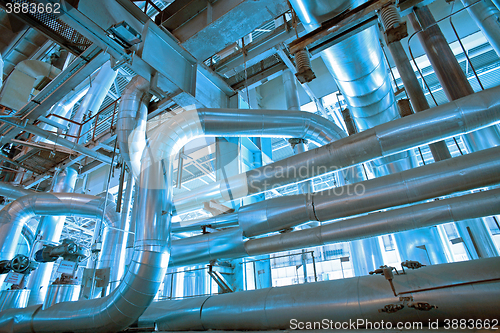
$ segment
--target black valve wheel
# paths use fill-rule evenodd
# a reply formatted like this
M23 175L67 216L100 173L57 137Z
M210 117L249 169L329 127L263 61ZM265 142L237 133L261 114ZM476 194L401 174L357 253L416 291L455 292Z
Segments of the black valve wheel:
M16 255L11 261L11 266L12 270L18 273L23 273L28 269L30 265L30 261L28 257L24 255Z

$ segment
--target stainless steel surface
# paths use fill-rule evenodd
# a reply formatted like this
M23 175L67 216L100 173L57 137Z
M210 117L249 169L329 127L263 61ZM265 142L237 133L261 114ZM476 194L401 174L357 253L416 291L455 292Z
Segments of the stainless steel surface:
M292 319L302 322L320 322L327 317L328 323L356 321L360 319L372 322L389 322L393 324L393 331L397 322L421 322L424 328L431 321L448 319L451 314L458 319L489 319L497 317L496 300L500 295L499 257L479 260L431 266L409 271L402 275L394 275L393 281L396 292L414 299L410 302L403 302L393 295L388 282L383 276L375 275L274 288L263 289L176 301L166 301L155 303L145 312L145 321L139 320L139 325L151 325L154 320L159 330L173 331L180 330L214 330L218 329L231 330L243 329L248 330L291 329ZM410 307L410 303L420 302L438 306L430 311L419 311ZM404 304L404 309L390 314L378 311L390 304Z
M424 29L417 35L441 84L446 95L449 100L455 100L473 94L474 90L466 77L439 27L427 6L419 7L415 8L413 13L409 15L409 19L415 30ZM463 138L468 151L472 152L500 145L500 132L498 126L494 125L465 135ZM491 237L483 224L476 223L476 227L469 232L463 233L464 227L460 228L462 231L461 236L465 239L474 238L477 244L477 252L488 253L493 256L498 255L496 248L491 246L492 242Z
M107 61L101 68L95 79L91 84L89 90L80 104L72 120L79 123L82 123L84 119L88 119L93 115L98 112L107 94L117 75L117 71L112 69L110 61ZM72 123L67 134L75 136L82 135L90 129L90 123L80 128L80 126ZM87 141L86 137L82 137L78 140L75 138L69 138L70 141L77 142L83 144Z
M127 176L127 185L123 199L122 213L121 211L118 225L105 227L103 237L101 256L97 268L101 268L110 267L110 272L108 293L114 290L122 280L125 272L125 268L126 264L125 259L125 254L127 242L127 238L131 236L129 232L135 232L130 229L130 222L129 215L135 181L134 176L129 172ZM116 210L116 205L108 203L110 211Z
M29 295L31 290L25 289L18 289L16 290L4 290L0 292L0 312L9 309L17 309L26 307L28 300Z
M42 304L45 298L50 280L54 263L40 263L38 268L30 274L29 280L27 286L31 291L28 303L28 307L35 304ZM51 242L59 242L63 227L65 222L66 216L43 216L40 220L37 228L36 235L38 241ZM59 193L73 193L76 182L78 173L76 169L70 167L60 171L54 176L51 187L50 192ZM41 242L36 245L33 253L43 248L43 243Z
M463 6L470 6L467 10L483 33L486 38L497 54L500 58L500 10L495 6L491 0L482 0L478 1L466 0L462 0Z
M285 94L285 99L286 105L288 110L293 110L300 111L300 107L299 96L296 84L295 77L290 70L287 70L282 73L283 78L283 82ZM300 154L308 150L307 142L302 139L297 139L301 142L291 144L295 155L296 154ZM312 181L306 181L299 184L298 183L299 193L313 193L313 185Z
M77 301L81 289L81 285L77 284L76 285L66 284L51 284L48 288L47 292L47 296L43 302L42 311L53 305L58 303L65 302Z
M14 185L4 182L0 182L0 196L7 197L5 198L17 199L21 197L26 195L35 193L35 191L34 191L22 188L24 187Z
M415 111L418 112L426 110L430 108L426 97L409 61L408 57L402 46L400 40L392 43L388 44L388 48L391 54L399 73L407 94ZM439 141L428 145L435 161L438 161L452 157L444 141Z
M325 224L319 227L256 239L249 240L244 244L248 255L256 255L264 253L271 253L305 247L322 245L352 240L427 227L445 223L498 214L498 203L500 199L500 190L493 190L425 203L367 215ZM416 260L419 258L405 257L407 250L401 249L402 260ZM442 263L443 257L431 257L431 264ZM407 247L423 245L410 243L402 245Z
M126 87L122 94L117 120L116 129L118 144L120 151L120 155L136 178L140 172L140 160L143 152L146 146L146 139L145 135L147 116L147 108L150 96L148 93L149 87L149 82L140 76L135 76Z
M392 207L416 203L420 201L464 191L495 185L500 182L500 147L495 148L431 164L399 173L315 193L310 196L305 194L277 198L242 207L238 213L240 228L229 228L224 231L172 241L173 249L171 263L178 266L195 264L216 259L224 259L278 252L307 246L322 245L321 240L323 236L316 234L326 225L300 231L244 241L244 236L248 237L258 235L311 221L323 222ZM378 236L365 226L372 218L372 214L361 218L362 223L355 230L368 232L363 237ZM476 211L471 209L470 213L480 217L490 215L486 209ZM413 207L403 208L403 218L410 216L409 221L414 221L411 214ZM416 225L403 229L387 231L393 232L416 229ZM431 221L434 211L429 210L429 215L423 216ZM296 233L306 236L304 241L295 237ZM290 243L281 242L280 239L289 239ZM344 238L337 241L348 241L353 239ZM485 201L486 206L492 204ZM397 214L399 210L389 214ZM334 222L332 226L342 222ZM336 231L332 235L341 234ZM444 217L439 215L434 218Z
M350 166L359 163L366 162L384 156L388 156L409 148L442 140L449 137L466 133L498 123L500 115L500 87L495 87L430 109L392 122L380 125L360 133L339 140L322 147L264 166L230 178L223 182L216 182L196 189L196 196L191 193L177 196L175 201L176 211L188 210L199 206L201 202L213 199L219 199L229 200L228 190L230 189L233 199L261 192L284 185L307 179ZM303 170L302 174L296 171ZM439 131L434 130L438 127Z

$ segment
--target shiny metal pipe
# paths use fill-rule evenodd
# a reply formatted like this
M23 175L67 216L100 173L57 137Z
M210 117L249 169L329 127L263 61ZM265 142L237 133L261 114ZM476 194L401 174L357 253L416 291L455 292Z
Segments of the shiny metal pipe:
M498 214L499 209L500 190L496 189L435 201L387 211L374 213L367 215L330 223L314 228L249 240L244 244L249 255L255 255L263 253L270 253L312 246L317 246L404 231L434 226L439 224ZM402 260L417 260L417 258L404 257L407 250L402 250ZM431 258L431 264L441 263L442 259L435 257ZM412 246L410 243L405 245Z
M388 44L388 48L396 65L406 91L413 107L416 112L420 112L429 109L430 107L427 100L410 63L407 55L402 46L400 40L392 43ZM435 161L439 161L450 158L452 157L444 141L440 141L428 145Z
M353 165L396 153L409 148L442 140L446 138L470 132L498 123L500 116L500 87L495 87L430 109L392 122L380 125L360 133L355 134L324 146L241 174L233 177L198 188L194 193L179 195L175 201L176 212L195 208L200 206L202 202L214 199L227 201L253 194L260 193L281 186L317 176ZM227 190L231 190L231 198ZM434 130L438 127L439 131Z
M441 84L446 95L449 100L455 100L474 93L473 89L466 77L433 16L427 6L415 7L413 13L409 15L409 20L416 31L424 29L417 35ZM500 132L498 126L491 126L481 130L466 134L463 138L468 151L472 152L497 146L500 146ZM460 235L465 239L474 238L476 242L478 251L484 253L490 253L493 255L498 255L496 248L491 246L493 242L487 230L480 230L485 228L483 223L481 223L482 227L476 223L476 228L467 230L475 230ZM458 229L464 230L464 227Z
M443 325L445 320L450 318L450 308L455 319L488 319L497 318L496 300L500 297L500 275L498 269L500 258L489 258L478 260L431 266L413 270L407 270L405 275L394 275L393 283L396 293L403 297L411 297L412 301L404 302L394 296L388 281L381 275L367 276L256 290L175 301L165 301L154 303L139 319L139 326L157 326L157 330L168 331L197 330L259 330L280 329L284 330L297 329L294 325L300 322L318 322L318 328L326 328L335 329L335 323L352 322L364 321L356 329L370 328L366 322L390 322L393 330L397 322L408 323L420 322L424 328L437 320ZM380 310L391 304L402 304L404 309L389 314ZM421 303L437 306L429 311L419 311L409 305ZM332 328L320 326L325 318L327 323L333 322Z
M148 93L150 83L140 76L135 76L127 85L122 93L117 120L116 129L118 144L120 151L120 155L135 177L138 177L140 170L140 160L143 152L146 146L146 138L144 134L146 131L147 113L147 109L150 97Z
M416 31L423 30L417 36L426 53L440 83L447 97L450 101L459 99L475 93L473 89L466 77L447 42L444 36L427 6L415 7L414 12L408 15L409 20ZM500 145L500 133L497 126L490 126L479 131L471 132L464 136L464 142L470 152L488 148Z
M173 241L172 265L190 265L217 259L225 259L271 253L310 246L321 245L322 236L316 234L327 225L314 228L244 241L245 237L249 237L283 229L292 226L311 221L323 222L407 204L411 205L423 200L498 184L500 180L500 147L491 149L431 164L399 173L351 185L315 193L311 196L303 195L280 197L242 207L238 213L239 228L230 228L219 232ZM359 217L362 221L355 230L368 232L362 237L370 237L379 235L364 227L377 214L391 216L400 210ZM402 220L408 216L408 221L413 221L411 212L416 211L423 215L427 209L422 207L423 213L417 208L410 207L402 209ZM477 202L477 206L484 209L473 210L465 203L460 204L469 209L472 214L486 214L478 216L492 215ZM388 233L418 228L413 225L405 229L384 230ZM425 217L432 221L433 210L429 209ZM355 239L346 237L334 241L347 241ZM307 235L304 241L295 235ZM332 232L333 237L342 233ZM342 222L335 222L327 226L335 225ZM354 223L351 219L344 223ZM285 243L280 239L290 239ZM455 215L470 218L466 215ZM454 221L445 220L441 223ZM492 203L484 201L486 205ZM436 218L443 217L438 214Z
M41 263L37 269L31 273L28 281L27 288L31 290L28 302L28 306L39 304L43 304L51 276L54 263ZM38 241L53 242L59 242L65 222L66 216L44 216L41 218L37 228L36 235ZM59 171L54 177L49 192L58 193L72 193L76 184L78 173L76 169L70 167ZM41 249L44 243L38 243L34 251Z
M386 62L380 45L377 27L372 26L321 52L321 56L327 68L333 77L339 89L345 98L355 123L360 132L400 117L398 112ZM354 8L366 2L362 0L340 1L328 1L318 0L314 1L292 0L291 4L307 31L311 31L319 27L323 21L334 17L345 10ZM384 167L374 169L376 176L381 176L385 174L385 168L393 169L398 172L412 168L412 155L409 151L395 156L389 160L383 159L379 162Z
M84 216L92 218L101 218L104 199L88 195L69 193L38 193L21 197L3 208L0 212L0 234L2 238L0 241L0 260L10 260L14 256L14 252L21 234L22 227L32 217L38 215L65 216ZM106 211L104 217L107 224L117 224L113 221L117 218L116 211L113 215Z
M289 69L283 72L282 76L285 94L285 99L287 110L295 110L300 111L300 107L299 96L295 80L296 80L294 75ZM307 140L297 138L293 138L289 141L292 147L294 154L299 154L304 152L308 150ZM299 193L313 193L313 185L312 181L306 181L298 184L298 189Z
M500 10L495 6L491 0L482 0L478 1L466 0L462 0L463 6L470 6L467 10L497 54L500 58Z
M14 185L4 182L0 182L0 196L7 197L5 198L17 199L23 196L36 193L35 191L27 189L22 188L24 187Z
M131 207L132 197L135 182L135 178L131 172L128 172L127 177L127 185L123 199L123 204L118 225L105 227L104 230L101 257L97 267L98 268L110 267L110 281L108 289L108 293L114 290L122 280L125 272L125 268L126 264L125 259L125 255L127 240L130 235L130 232L135 232L130 229L130 221L129 216ZM116 208L116 205L110 205L110 209Z
M76 122L82 123L85 117L89 117L98 112L104 100L108 93L110 88L117 76L117 71L112 69L110 60L101 67L95 79L91 84L89 89L72 119ZM68 134L73 136L82 135L90 129L90 123L89 123L81 127L75 124L71 124ZM82 137L78 140L70 137L69 140L73 142L78 142L80 144L85 144L86 138Z

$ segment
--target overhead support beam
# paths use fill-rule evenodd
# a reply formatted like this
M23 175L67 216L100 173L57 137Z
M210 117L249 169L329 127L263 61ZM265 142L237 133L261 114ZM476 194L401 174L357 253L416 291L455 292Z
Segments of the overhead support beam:
M270 0L262 1L240 0L228 0L212 2L196 0L176 0L157 16L157 24L161 25L173 33L185 49L189 51L197 60L203 61L212 56L237 40L247 35L267 22L278 17L289 10L287 0Z
M94 45L92 45L79 57L77 58L29 102L21 109L15 115L23 120L29 120L31 123L47 112L50 108L76 87L109 59L108 55L100 51L103 51ZM7 143L21 132L17 129L12 129L0 139L0 145ZM2 125L0 129L4 134L7 131L8 125Z
M1 118L0 121L8 123L17 127L22 131L23 130L41 137L47 140L55 143L79 153L84 155L95 159L108 164L112 164L112 160L111 158L86 147L58 136L42 129L34 125L25 124L21 122L15 118Z

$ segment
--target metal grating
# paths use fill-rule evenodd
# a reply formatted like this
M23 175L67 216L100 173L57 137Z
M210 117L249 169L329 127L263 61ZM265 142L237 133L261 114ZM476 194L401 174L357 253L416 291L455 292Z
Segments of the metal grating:
M18 17L46 33L49 32L50 37L57 36L57 41L62 42L63 45L67 47L73 52L79 54L86 50L92 43L92 42L70 26L57 17L58 14L50 13L44 10L40 11L36 10L35 11L27 10L29 11L15 14ZM0 2L5 6L7 3L18 4L22 5L26 3L29 7L32 4L39 6L38 2L34 0L5 0Z

